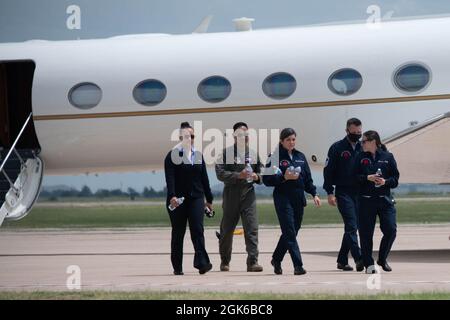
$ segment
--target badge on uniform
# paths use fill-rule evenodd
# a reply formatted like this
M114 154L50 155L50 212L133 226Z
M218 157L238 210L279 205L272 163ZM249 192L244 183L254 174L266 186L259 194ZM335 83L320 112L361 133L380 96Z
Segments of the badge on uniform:
M371 162L369 158L364 158L361 160L361 164L366 166L371 164Z
M341 157L345 159L346 160L350 159L351 158L351 154L350 152L346 150L345 152L344 150L341 154Z
M289 164L290 163L286 160L282 160L280 163L280 167L287 167Z

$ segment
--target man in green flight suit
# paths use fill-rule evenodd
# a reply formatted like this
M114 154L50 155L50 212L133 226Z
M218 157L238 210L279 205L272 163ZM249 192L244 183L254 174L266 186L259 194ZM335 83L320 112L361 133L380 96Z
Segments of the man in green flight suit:
M223 199L223 217L221 222L219 238L219 248L221 259L220 271L230 271L229 265L231 260L233 236L235 229L240 218L242 219L247 255L247 272L259 272L263 271L262 266L258 264L258 223L256 207L256 198L253 183L262 184L261 171L261 164L259 158L254 150L250 150L249 146L248 127L246 123L238 122L233 126L234 134L234 145L228 148L224 149L216 164L215 169L217 177L220 181L224 182Z

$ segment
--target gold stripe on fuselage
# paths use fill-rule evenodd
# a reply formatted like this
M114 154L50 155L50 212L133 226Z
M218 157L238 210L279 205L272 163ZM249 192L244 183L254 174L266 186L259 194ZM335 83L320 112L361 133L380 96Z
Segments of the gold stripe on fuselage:
M188 114L205 113L235 112L244 111L272 110L285 109L309 108L318 107L326 107L352 105L361 105L387 103L410 102L422 101L443 100L450 99L450 94L443 94L441 95L413 96L385 98L363 99L333 101L311 102L284 104L259 105L219 107L170 109L160 110L138 111L99 113L73 114L38 115L33 116L34 121L53 120L65 120L84 119L105 118L128 117L143 116L166 115Z

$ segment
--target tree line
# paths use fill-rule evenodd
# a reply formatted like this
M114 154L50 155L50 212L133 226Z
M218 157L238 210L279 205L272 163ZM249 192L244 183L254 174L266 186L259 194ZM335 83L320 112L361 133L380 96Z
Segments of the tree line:
M167 188L165 187L161 190L157 191L152 187L144 187L141 193L130 187L125 191L118 189L99 189L94 192L87 186L85 185L80 190L75 188L67 189L59 189L49 190L45 188L40 192L40 198L52 201L56 201L60 198L93 198L97 199L114 198L129 198L130 200L143 199L166 198L167 192ZM212 192L215 197L221 196L221 192Z
M116 197L123 198L129 198L134 201L137 198L165 198L167 191L166 187L159 191L156 190L152 187L144 187L143 191L139 192L134 189L130 187L125 191L118 189L98 189L97 191L93 192L89 187L85 185L80 190L75 188L67 189L63 189L47 190L44 188L40 193L40 198L46 198L50 200L56 200L59 198L99 198L99 199Z

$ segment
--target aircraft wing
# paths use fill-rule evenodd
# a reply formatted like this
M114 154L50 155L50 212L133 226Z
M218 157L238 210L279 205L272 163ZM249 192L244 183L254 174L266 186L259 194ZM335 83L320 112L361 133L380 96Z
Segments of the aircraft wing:
M397 161L400 173L400 183L427 183L446 184L450 183L450 112L444 114L405 130L383 141L386 145L389 151L393 153Z

